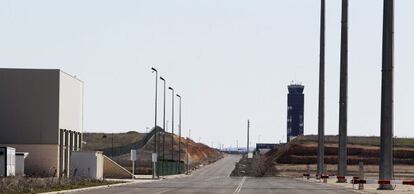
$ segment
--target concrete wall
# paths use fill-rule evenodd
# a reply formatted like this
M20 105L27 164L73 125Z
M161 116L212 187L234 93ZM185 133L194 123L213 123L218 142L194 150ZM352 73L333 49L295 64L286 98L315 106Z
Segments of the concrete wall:
M71 175L80 177L103 180L103 156L101 152L72 152L71 159Z
M71 157L72 151L79 151L81 147L81 140L83 128L83 84L81 81L74 77L61 71L60 73L59 92L59 138L60 152L59 159L61 167L59 173L68 175L71 170Z
M15 69L0 69L0 140L0 144L58 144L59 111L59 70L37 70Z
M59 129L64 129L72 131L81 132L83 131L83 83L79 80L63 72L60 72L60 82L59 99L60 97L59 104Z

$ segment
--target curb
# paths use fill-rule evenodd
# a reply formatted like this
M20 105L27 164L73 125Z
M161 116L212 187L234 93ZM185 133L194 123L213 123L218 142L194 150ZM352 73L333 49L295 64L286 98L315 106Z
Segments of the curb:
M38 194L58 194L69 193L83 191L93 190L97 189L106 188L117 187L134 184L138 184L142 183L153 182L157 180L149 180L144 182L132 181L124 183L120 183L108 185L104 185L98 186L89 187L74 189L66 190L56 191L41 193Z

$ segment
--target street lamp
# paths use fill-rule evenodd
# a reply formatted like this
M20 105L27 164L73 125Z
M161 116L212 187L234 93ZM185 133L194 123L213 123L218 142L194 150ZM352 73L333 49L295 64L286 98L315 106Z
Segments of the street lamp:
M177 94L176 96L179 98L179 141L178 156L178 166L180 173L181 171L181 164L180 166L181 158L181 124L182 126L181 119L181 110L182 98L181 96Z
M163 99L164 103L163 108L163 135L162 152L162 161L163 159L162 167L162 171L164 171L165 149L165 135L166 129L165 131L166 127L166 80L162 77L159 78L163 81L164 85L164 94L163 92L164 96Z
M189 147L189 143L191 135L191 129L189 129L189 134L187 138L187 149L186 153L187 157L186 155L187 163L186 161L187 165L187 175L191 174L190 173L190 169L189 158L189 150L190 152Z
M155 114L154 131L154 153L152 154L156 155L157 153L157 128L156 130L157 124L157 103L158 81L158 71L154 68L152 67L151 69L153 74L155 72L156 77L155 78ZM155 179L156 173L156 161L153 161L153 169L152 178Z
M171 160L174 161L174 89L172 87L168 87L170 88L168 89L172 91L172 122L171 120L172 124L171 139Z

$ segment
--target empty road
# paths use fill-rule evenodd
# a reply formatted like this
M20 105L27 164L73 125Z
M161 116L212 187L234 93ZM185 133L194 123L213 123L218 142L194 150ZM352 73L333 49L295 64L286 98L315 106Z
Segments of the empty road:
M287 178L261 178L241 177L236 178L228 177L234 166L235 162L239 160L240 156L228 156L223 159L215 163L205 167L196 172L191 176L182 178L170 179L147 183L141 183L133 184L117 187L80 192L78 193L97 194L134 194L138 193L153 194L188 194L192 193L223 194L242 194L257 193L264 194L268 193L287 194L305 194L313 193L318 194L337 193L342 194L355 193L351 190L345 190L341 188L329 185L325 185L305 182Z

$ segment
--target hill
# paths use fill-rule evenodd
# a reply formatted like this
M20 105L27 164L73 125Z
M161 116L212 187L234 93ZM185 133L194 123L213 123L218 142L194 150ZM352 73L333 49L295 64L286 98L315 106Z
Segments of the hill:
M106 155L110 157L119 164L128 169L132 168L132 164L130 160L130 149L136 149L137 151L136 172L143 174L150 174L152 162L151 159L151 155L154 149L154 129L149 133L143 133L133 132L108 134L102 133L84 133L84 141L86 141L86 145L84 145L83 150L96 151L103 151ZM215 161L223 157L222 153L215 149L211 148L204 144L195 142L191 139L181 138L181 147L179 144L179 137L174 134L173 139L174 146L172 152L172 137L171 133L165 133L163 135L159 135L157 139L159 147L158 149L159 156L159 160L174 161L178 160L179 151L180 146L180 162L186 163L187 159L187 151L189 156L188 160L191 168L196 168L197 166L207 164ZM157 128L158 134L163 134L161 128ZM164 138L165 136L165 142L163 147ZM188 150L187 147L187 142L188 144Z
M286 164L315 164L317 161L317 136L303 136L295 139L281 148L281 149L276 152L269 153L269 156L273 158L277 163ZM356 164L360 161L364 162L364 164L379 164L379 157L380 149L379 147L380 141L379 137L348 137L348 164ZM396 138L394 141L394 164L414 164L414 139L410 138ZM330 164L337 164L338 144L338 136L327 136L325 140L325 163Z
M315 135L298 137L289 143L284 145L279 150L272 150L265 155L266 161L268 161L267 172L275 173L276 172L281 175L290 176L301 176L302 173L306 172L307 165L309 165L312 175L316 173L317 154L317 136ZM380 137L362 137L354 136L348 138L348 171L349 175L358 175L358 164L361 160L364 164L364 169L366 177L378 178L379 165L380 141ZM396 178L414 178L414 138L394 138L394 172ZM338 140L338 136L327 136L325 139L325 161L327 168L329 174L336 174L337 166Z
M143 139L146 135L146 133L140 133L133 131L128 131L130 132L122 133L84 133L83 136L83 140L87 143L83 145L83 149L86 150L103 150L107 151L106 155L110 156L112 155L116 155L122 153L118 150L122 147L125 147L126 145L135 143ZM112 144L114 148L114 153L110 153L112 152Z

